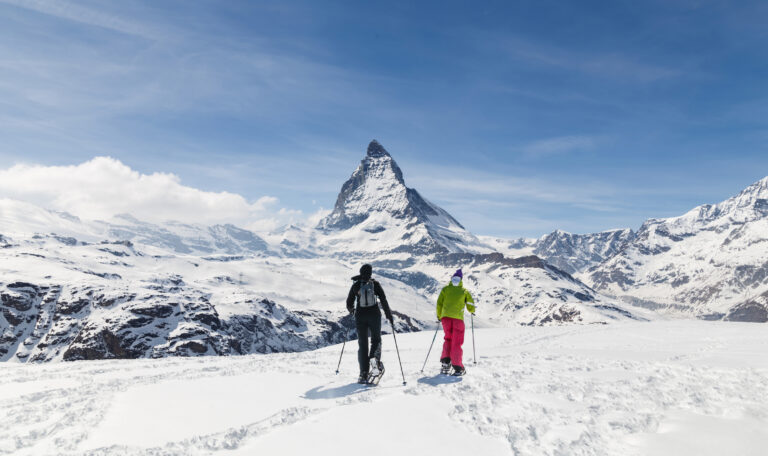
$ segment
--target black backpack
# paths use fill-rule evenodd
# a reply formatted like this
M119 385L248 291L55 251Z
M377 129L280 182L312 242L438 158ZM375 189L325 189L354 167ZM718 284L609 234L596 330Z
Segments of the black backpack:
M363 282L362 280L358 293L358 302L360 308L367 308L377 306L373 279Z

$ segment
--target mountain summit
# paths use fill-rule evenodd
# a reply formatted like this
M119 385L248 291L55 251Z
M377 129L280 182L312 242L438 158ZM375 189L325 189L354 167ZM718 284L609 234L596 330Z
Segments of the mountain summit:
M317 227L340 242L344 239L356 242L356 251L408 251L426 253L475 251L483 244L446 211L423 198L416 190L406 186L401 170L389 153L378 141L372 140L368 146L366 156L348 180L343 184L333 211Z
M367 150L367 156L372 157L389 157L391 158L389 154L386 150L377 140L373 139L369 144Z

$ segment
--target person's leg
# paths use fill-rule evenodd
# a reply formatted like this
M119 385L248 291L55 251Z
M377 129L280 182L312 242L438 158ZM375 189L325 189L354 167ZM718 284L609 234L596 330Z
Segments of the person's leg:
M451 328L452 328L451 323L453 319L447 317L443 317L441 321L443 327L444 333L444 341L443 348L441 356L441 362L450 362L451 356L451 350L452 344L451 339L452 335Z
M451 363L454 367L459 367L463 368L462 358L463 354L462 345L464 340L465 326L463 320L453 320L452 327L451 354L450 353Z
M360 373L367 373L369 364L368 357L368 326L363 316L358 315L356 319L356 327L358 335L358 360L360 369Z
M381 357L381 316L378 314L374 314L370 319L368 323L369 328L371 333L371 348L369 358L375 358L380 361Z

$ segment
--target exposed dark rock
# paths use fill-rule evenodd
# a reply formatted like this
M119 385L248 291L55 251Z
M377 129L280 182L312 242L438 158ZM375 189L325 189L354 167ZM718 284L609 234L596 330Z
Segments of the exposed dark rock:
M79 271L82 272L86 274L93 275L102 278L112 280L119 280L123 278L118 274L114 273L108 273L98 272L87 270L83 270Z
M595 305L594 307L597 309L603 310L614 313L620 314L624 317L635 320L639 320L634 315L627 311L618 307L611 305Z
M690 282L690 277L686 275L682 275L675 278L671 283L671 284L673 288L677 288Z
M197 340L190 340L177 344L176 347L177 350L188 350L193 353L198 354L202 354L207 352L207 347L205 343L201 341Z
M63 358L65 361L88 360L113 359L135 359L141 357L141 353L130 348L130 345L123 346L124 340L106 329L99 330L96 326L86 326L77 336L70 347L64 353Z
M730 310L724 319L728 321L753 322L757 322L761 323L768 322L768 304L766 304L766 299L768 299L768 293L762 294L762 302L758 302L758 300L749 300L733 307Z
M761 216L768 216L768 199L764 199L760 198L755 200L754 207L755 212Z
M119 257L124 257L131 256L127 253L122 251L118 251L106 248L101 248L100 251Z
M173 314L177 309L178 307L163 303L159 303L155 304L145 304L134 306L129 308L130 312L137 314L155 318L166 318Z
M538 325L547 325L553 323L569 323L579 321L581 313L577 309L562 305L557 307L540 320L536 321L532 321L528 323L529 326Z
M58 314L69 315L75 314L81 311L87 307L91 300L84 298L80 298L70 302L58 300L56 307L56 311Z
M134 317L126 319L123 324L125 327L136 328L143 327L150 324L155 320L151 317L147 316L137 316L139 317Z
M61 243L68 246L75 246L78 244L78 240L76 238L72 237L68 237L60 236L55 234L51 234L51 237L55 239Z
M9 309L1 309L3 316L10 325L14 326L18 326L24 322L24 316L22 313L21 315Z

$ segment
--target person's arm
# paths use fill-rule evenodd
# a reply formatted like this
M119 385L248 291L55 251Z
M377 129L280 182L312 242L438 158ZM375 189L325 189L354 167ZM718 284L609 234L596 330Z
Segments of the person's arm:
M437 302L437 316L438 320L441 320L442 309L443 307L444 295L443 290L441 290Z
M354 306L359 287L359 282L355 282L350 289L347 299L346 304L347 309L350 313L354 312Z
M382 287L381 286L378 281L374 281L374 292L378 297L384 310L387 319L391 322L393 321L393 317L386 297Z
M469 291L465 290L465 300L466 306L470 313L474 314L477 306L473 305L474 301Z

